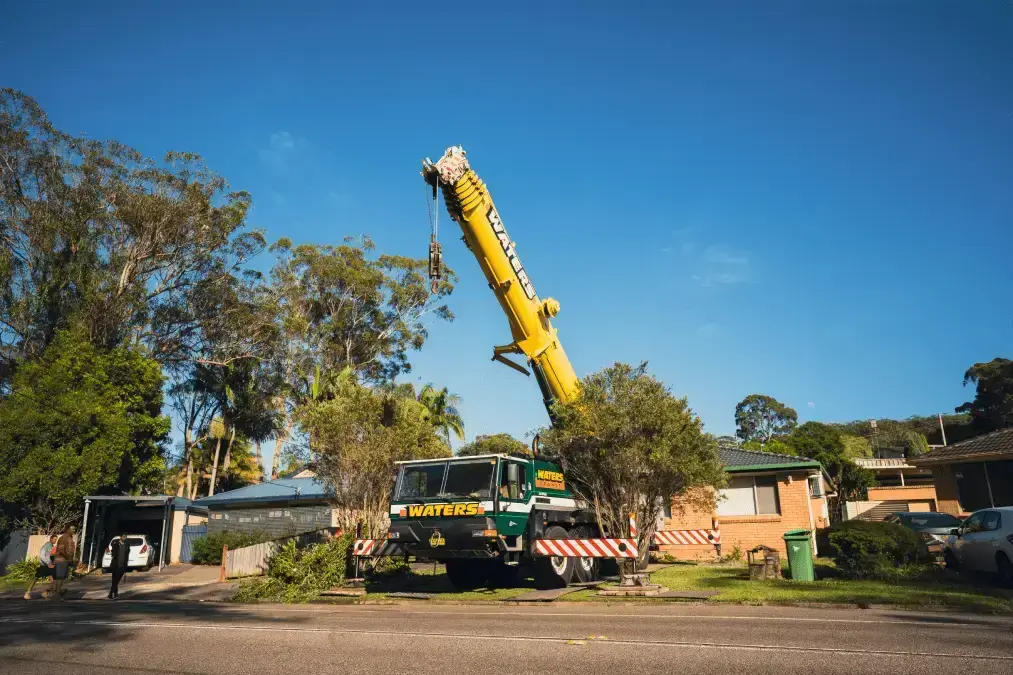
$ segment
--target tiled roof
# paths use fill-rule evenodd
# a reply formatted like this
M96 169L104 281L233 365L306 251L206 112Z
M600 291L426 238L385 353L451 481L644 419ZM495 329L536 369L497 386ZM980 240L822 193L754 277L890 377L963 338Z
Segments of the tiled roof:
M756 470L764 468L790 468L794 467L803 468L819 468L820 466L818 462L810 458L788 455L751 451L735 448L719 447L718 452L719 457L728 471Z
M290 478L280 479L248 486L202 498L193 503L198 506L220 506L234 503L292 501L316 501L327 499L331 494L330 488L317 478Z
M971 439L950 445L935 448L929 452L911 460L914 465L927 464L950 463L963 460L973 460L978 457L1001 455L1008 455L1013 459L1013 427L978 436Z

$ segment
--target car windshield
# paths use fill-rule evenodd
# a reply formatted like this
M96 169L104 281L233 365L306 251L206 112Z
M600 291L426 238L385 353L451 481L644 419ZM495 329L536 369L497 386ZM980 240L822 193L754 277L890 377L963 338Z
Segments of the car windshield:
M926 528L954 528L960 526L961 521L955 517L948 514L932 512L912 514L901 516L902 521L910 527L915 529Z
M442 485L447 462L436 462L432 463L404 465L396 499L407 500L433 498L438 497Z
M126 545L130 547L141 546L144 544L143 539L135 537L129 537L124 540Z
M463 462L450 462L443 497L469 497L479 499L490 499L492 495L491 486L495 465L495 460L482 460Z

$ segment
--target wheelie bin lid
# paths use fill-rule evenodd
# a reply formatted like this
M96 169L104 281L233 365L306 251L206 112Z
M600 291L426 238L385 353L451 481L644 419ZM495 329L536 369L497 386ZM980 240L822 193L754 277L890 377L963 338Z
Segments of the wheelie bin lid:
M811 533L811 530L802 529L796 529L785 532L783 536L784 540L808 540Z

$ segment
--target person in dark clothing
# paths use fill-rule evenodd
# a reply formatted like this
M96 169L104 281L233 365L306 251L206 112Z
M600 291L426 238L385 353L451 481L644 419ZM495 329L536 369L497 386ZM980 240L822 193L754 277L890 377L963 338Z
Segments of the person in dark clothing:
M127 564L129 551L129 547L121 537L117 536L110 542L110 569L112 576L111 588L108 596L109 600L118 598L118 586L127 568Z

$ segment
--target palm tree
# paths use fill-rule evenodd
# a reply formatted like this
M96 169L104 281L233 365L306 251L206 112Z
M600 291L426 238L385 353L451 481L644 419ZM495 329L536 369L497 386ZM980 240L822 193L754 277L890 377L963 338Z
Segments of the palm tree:
M464 440L464 424L463 419L457 407L462 402L458 395L450 393L446 387L438 390L431 384L427 384L418 392L417 401L423 405L427 412L427 418L442 439L449 445L451 432L460 440Z
M222 466L222 475L228 480L232 447L238 432L243 438L257 442L264 440L274 434L279 425L278 413L270 404L276 383L259 370L257 362L249 361L238 361L225 367L215 367L202 366L198 372L198 387L214 398L218 405L221 433L215 437L217 441L208 495L213 495L217 486L219 450L222 438L228 435L225 456Z

